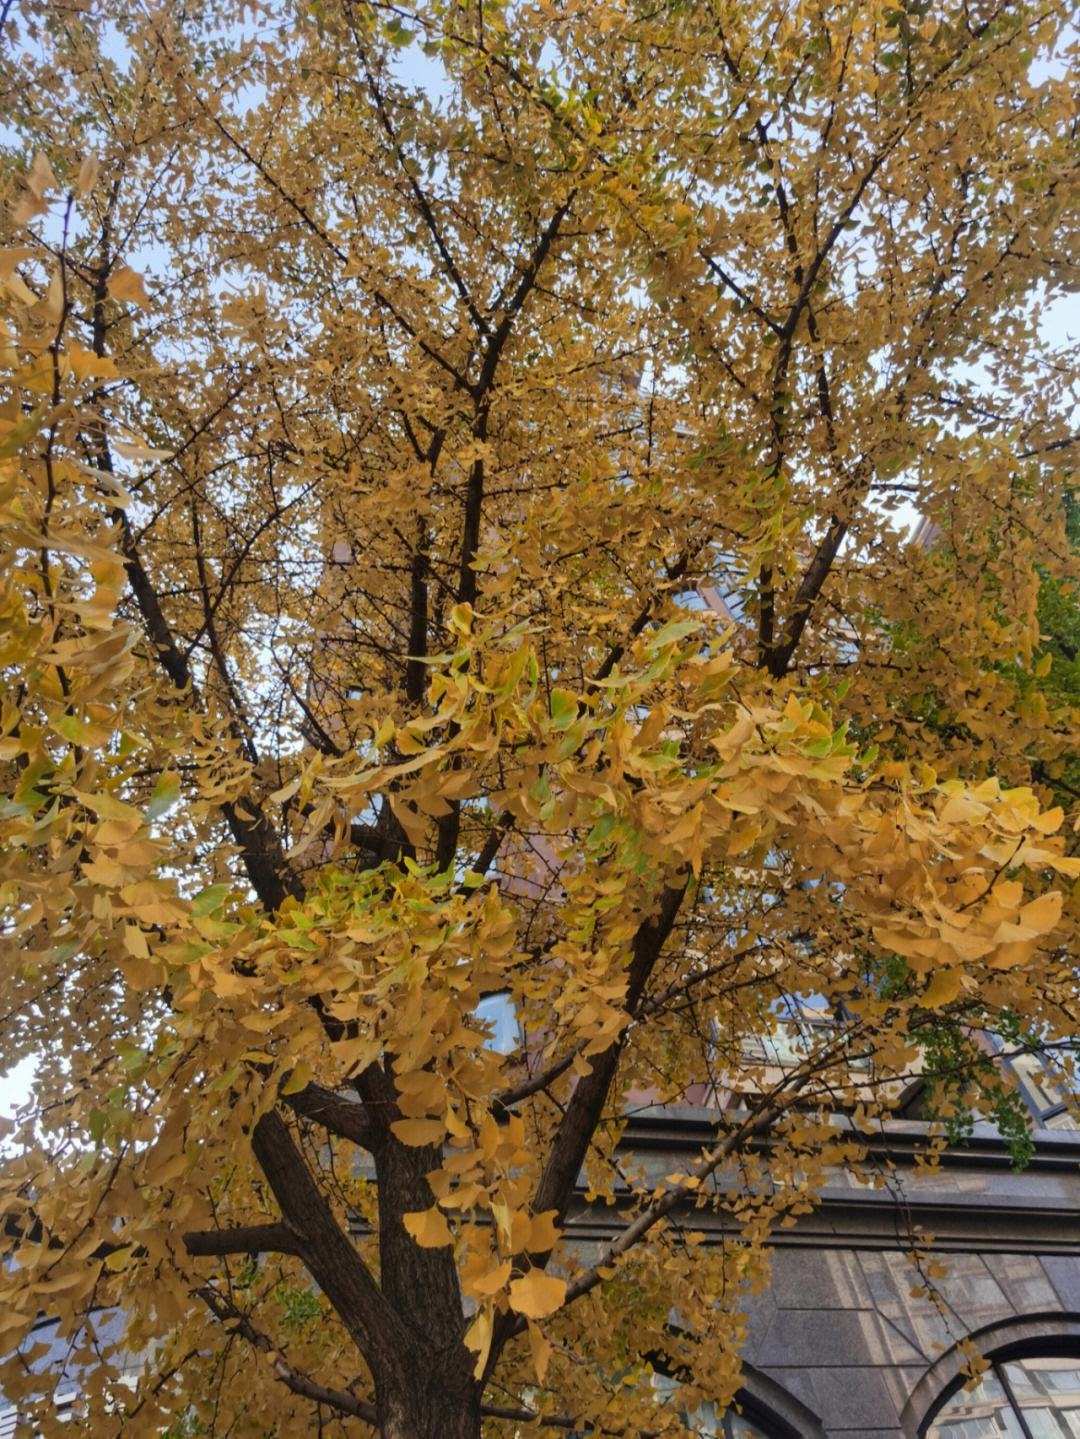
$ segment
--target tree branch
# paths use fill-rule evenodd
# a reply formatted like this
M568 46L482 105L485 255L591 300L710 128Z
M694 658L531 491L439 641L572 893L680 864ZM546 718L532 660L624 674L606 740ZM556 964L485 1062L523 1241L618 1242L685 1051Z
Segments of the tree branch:
M604 1248L595 1264L568 1285L564 1301L566 1307L593 1289L606 1277L612 1264L640 1242L647 1233L686 1199L695 1194L702 1181L710 1176L729 1156L746 1143L765 1132L786 1110L809 1079L811 1071L805 1071L796 1076L789 1077L773 1091L764 1110L757 1110L690 1169L684 1182L674 1186L646 1208L612 1241ZM524 1331L527 1321L520 1316L509 1323L506 1339ZM782 1100L776 1097L789 1085L791 1090Z
M217 1318L230 1329L238 1333L257 1350L269 1357L276 1376L292 1393L333 1409L339 1413L360 1419L374 1427L377 1423L376 1407L344 1391L332 1389L317 1383L290 1365L265 1333L260 1330L225 1296L210 1286L205 1286L197 1290L198 1295Z
M245 795L242 805L224 800L219 806L237 846L249 879L263 906L270 912L277 910L288 896L301 897L303 887L286 860L279 836L252 795ZM161 665L176 690L190 694L196 705L200 700L188 660L178 644L162 608L160 598L144 566L127 511L117 507L111 516L119 528L121 550L126 576L149 639ZM97 270L94 297L92 350L100 359L106 356L106 333L105 310L112 264L106 251ZM99 469L110 475L115 474L112 452L103 421L96 421L90 440ZM236 736L242 746L245 738L239 731Z
M558 1223L563 1218L609 1092L625 1040L625 1028L609 1047L593 1059L590 1073L582 1078L575 1089L559 1127L538 1186L533 1207L537 1213L556 1210ZM682 886L668 886L663 892L656 912L641 925L634 940L628 970L625 1007L632 1014L672 929L686 891L685 881Z
M183 1233L182 1239L187 1252L193 1257L219 1257L237 1254L281 1253L294 1255L299 1253L297 1237L287 1225L282 1223L271 1223L262 1225L240 1226L224 1229Z
M396 1352L408 1341L397 1314L387 1302L352 1241L336 1220L322 1191L318 1187L279 1114L272 1111L258 1120L252 1132L252 1149L282 1211L285 1224L301 1237L299 1255L333 1306L369 1364L389 1352Z
M353 25L353 31L368 87L382 128L392 148L416 202L417 207L439 254L444 269L478 330L484 335L490 334L490 327L473 300L440 227L429 199L420 185L413 168L409 165L391 121L385 101Z
M315 1083L310 1083L296 1093L281 1096L281 1101L299 1115L318 1124L328 1131L357 1145L366 1148L370 1144L372 1127L369 1113L361 1099L350 1091L336 1091Z

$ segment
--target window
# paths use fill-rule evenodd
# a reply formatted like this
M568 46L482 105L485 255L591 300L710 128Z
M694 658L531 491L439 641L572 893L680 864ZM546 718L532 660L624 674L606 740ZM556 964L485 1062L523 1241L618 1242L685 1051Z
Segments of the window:
M1037 1054L1017 1053L1009 1058L1008 1063L1017 1076L1024 1097L1040 1128L1075 1129L1079 1126L1069 1103L1069 1094L1063 1076L1055 1073L1051 1062Z
M509 992L498 992L481 999L475 1010L476 1016L488 1025L488 1037L484 1046L500 1054L510 1054L518 1047L520 1040L519 1028L513 999Z
M20 1424L19 1413L17 1407L0 1408L0 1439L15 1439ZM64 1422L74 1422L76 1417L75 1402L77 1395L75 1391L59 1392L54 1397L58 1418Z
M745 1414L729 1412L718 1418L712 1404L700 1408L689 1417L691 1433L710 1439L746 1439L775 1439L779 1431L763 1427Z
M722 1416L718 1416L714 1406L710 1404L700 1407L687 1417L687 1423L690 1433L703 1439L778 1439L779 1430L764 1427L747 1415L729 1411Z
M974 1390L959 1389L948 1399L923 1430L924 1439L1080 1439L1080 1360L1068 1357L1035 1357L993 1362L991 1369Z
M756 1404L754 1418L749 1411L741 1413L730 1410L720 1416L713 1404L708 1403L685 1415L684 1422L691 1433L701 1439L784 1439L791 1432L786 1424L782 1429L756 1417ZM652 1380L659 1403L668 1402L679 1386L666 1374L654 1372ZM737 1402L739 1409L744 1408L741 1395Z
M815 1049L839 1037L847 1020L845 1014L830 1005L823 995L807 995L777 1001L773 1007L775 1021L769 1030L745 1037L741 1042L741 1058L749 1064L763 1064L785 1071L793 1069L803 1062ZM849 1071L866 1071L870 1064L865 1054L844 1052L843 1062Z

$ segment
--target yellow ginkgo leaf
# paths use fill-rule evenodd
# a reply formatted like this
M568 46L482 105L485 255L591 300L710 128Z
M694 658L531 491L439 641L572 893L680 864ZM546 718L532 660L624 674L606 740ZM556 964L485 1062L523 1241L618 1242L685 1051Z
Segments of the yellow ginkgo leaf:
M57 180L48 158L43 152L37 152L34 157L30 168L25 178L25 182L28 188L36 197L41 198L50 190L56 188Z
M445 1218L436 1204L429 1209L405 1213L402 1218L405 1229L421 1248L437 1248L453 1243L453 1237Z
M66 352L66 357L73 373L77 379L82 380L89 378L115 378L118 373L114 360L107 356L99 356L87 350L74 346Z
M80 165L76 182L76 190L80 197L85 197L92 191L97 181L100 167L97 156L88 153L83 159Z
M1019 914L1019 921L1033 936L1048 933L1056 926L1061 917L1063 906L1063 894L1059 891L1050 891L1024 905Z
M545 1379L552 1351L551 1343L542 1333L538 1326L530 1320L528 1324L528 1333L534 1371L537 1382L542 1384Z
M952 967L937 970L922 995L922 1003L929 1008L939 1008L955 1000L962 990L963 969Z
M123 303L134 303L145 312L150 308L149 298L146 293L142 276L128 266L120 266L108 280L108 293L114 299Z
M478 1378L483 1374L490 1350L492 1337L492 1313L488 1306L479 1311L464 1336L464 1345L477 1355L474 1367L474 1376Z
M531 1217L527 1248L531 1253L545 1253L553 1249L558 1240L560 1232L555 1223L557 1210L549 1210Z
M298 1093L305 1088L312 1078L312 1071L310 1063L305 1059L301 1058L293 1068L290 1074L281 1087L281 1094L286 1096Z
M461 1279L463 1292L470 1297L476 1299L488 1298L499 1292L505 1285L511 1274L511 1260L499 1262L496 1256L472 1252L462 1270Z
M133 1256L135 1249L135 1245L127 1245L114 1250L106 1256L104 1263L106 1269L112 1272L120 1272L128 1266Z
M511 1283L509 1293L511 1307L517 1312L533 1319L544 1318L560 1308L565 1298L567 1284L560 1278L545 1274L541 1269L532 1269L525 1275Z
M419 1118L407 1118L394 1122L390 1127L392 1132L397 1139L407 1146L417 1147L441 1143L447 1130L442 1120Z
M399 1093L399 1108L405 1117L422 1118L436 1114L446 1108L446 1090L442 1079L435 1073L425 1070L405 1072L396 1076L396 1083Z

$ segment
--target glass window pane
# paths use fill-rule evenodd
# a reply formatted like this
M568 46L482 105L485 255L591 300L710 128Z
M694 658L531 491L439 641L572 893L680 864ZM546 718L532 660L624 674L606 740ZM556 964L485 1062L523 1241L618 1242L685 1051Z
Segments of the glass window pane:
M703 1439L773 1439L770 1431L743 1415L730 1410L721 1420L713 1403L706 1403L685 1415L684 1422L692 1434ZM670 1402L679 1387L676 1381L666 1375L654 1372L652 1382L659 1403Z
M1018 1054L1010 1060L1012 1067L1019 1077L1029 1103L1037 1115L1059 1104L1067 1097L1059 1080L1037 1056L1028 1054Z
M1041 1121L1044 1128L1074 1131L1080 1129L1080 1121L1076 1115L1068 1110L1064 1110Z
M1012 1361L1003 1366L1010 1385L1018 1399L1028 1396L1055 1396L1055 1404L1080 1405L1080 1362L1071 1357L1038 1357Z
M987 1375L977 1387L970 1391L961 1390L951 1398L928 1428L926 1439L1024 1439L1023 1432L999 1382L993 1375Z
M675 598L675 603L682 608L692 611L701 611L708 607L703 593L696 589L680 592Z
M1034 1408L1023 1405L1023 1417L1033 1439L1062 1439L1068 1431L1063 1429L1054 1411L1049 1408Z
M940 1416L927 1430L927 1439L1025 1439L1016 1416L1008 1409L988 1414L964 1418Z
M504 992L487 996L478 1003L475 1013L477 1017L488 1023L490 1036L485 1042L485 1047L501 1054L513 1053L519 1042L519 1031L514 1003L510 994Z
M1041 1357L1014 1361L1003 1366L1017 1402L1034 1439L1061 1439L1066 1436L1080 1435L1080 1364L1073 1358Z
M954 1394L927 1429L927 1439L1013 1439L1024 1439L1017 1407L1031 1439L1080 1439L1080 1362L1075 1358L1042 1357L1010 1361L999 1368L1011 1391L1012 1403L997 1375L987 1375L975 1390Z
M729 1414L726 1419L730 1439L768 1439L767 1432L743 1416L733 1414Z
M715 1408L711 1403L699 1407L686 1415L685 1422L691 1433L704 1439L714 1439L722 1433Z

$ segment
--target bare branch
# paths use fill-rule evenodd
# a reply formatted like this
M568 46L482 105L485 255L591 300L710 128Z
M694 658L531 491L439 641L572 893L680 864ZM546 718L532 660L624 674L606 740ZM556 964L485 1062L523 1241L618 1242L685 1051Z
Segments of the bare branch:
M187 1232L182 1237L186 1250L192 1257L218 1257L239 1254L281 1253L294 1255L299 1252L297 1237L287 1225L278 1223L241 1226L218 1230Z

